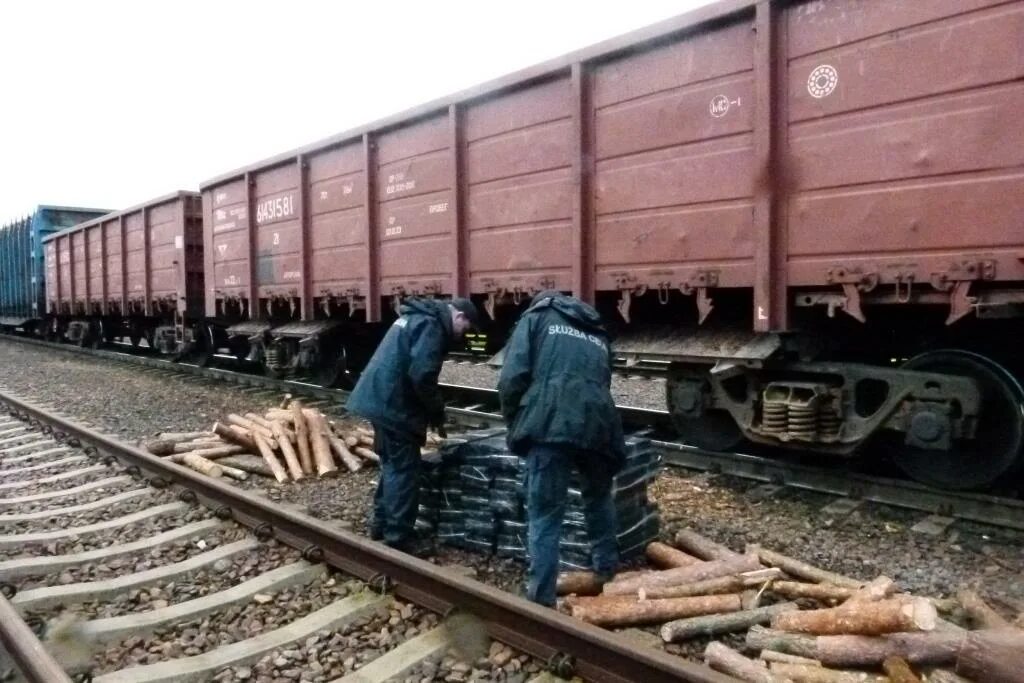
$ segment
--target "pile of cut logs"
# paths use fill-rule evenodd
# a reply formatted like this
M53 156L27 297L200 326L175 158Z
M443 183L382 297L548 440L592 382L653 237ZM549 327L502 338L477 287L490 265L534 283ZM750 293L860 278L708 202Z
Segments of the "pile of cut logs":
M591 572L562 573L558 585L562 608L576 618L605 628L661 624L660 634L665 643L746 631L745 648L759 658L753 659L719 641L709 642L703 656L710 667L753 683L903 683L973 681L980 683L1024 682L1024 617L1012 624L991 608L974 591L962 590L955 599L929 599L900 592L894 580L882 576L865 583L751 544L741 555L688 529L677 533L674 546L654 542L647 547L647 558L657 569L622 573L603 585ZM968 629L944 618L940 613L966 623Z
M350 472L357 472L366 464L379 465L379 458L373 450L373 431L362 427L343 427L333 422L314 408L304 407L300 401L286 397L280 406L270 409L263 415L252 413L227 415L223 422L216 422L209 431L177 433L162 433L144 445L150 453L162 456L209 476L245 480L250 473L276 478L277 482L298 481L310 476L327 477L336 476L341 468Z

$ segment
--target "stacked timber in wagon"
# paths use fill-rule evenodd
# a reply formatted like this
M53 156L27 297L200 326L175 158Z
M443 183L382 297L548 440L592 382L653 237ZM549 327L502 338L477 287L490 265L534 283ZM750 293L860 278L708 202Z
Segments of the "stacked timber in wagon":
M357 472L365 466L379 464L379 458L374 450L374 436L371 430L358 426L346 427L332 421L315 408L306 407L287 396L281 405L263 413L228 414L223 420L215 422L209 431L162 433L145 444L146 450L209 476L245 480L251 474L272 477L281 483L315 477L320 478L337 476L341 472Z
M704 650L705 661L713 668L746 681L772 683L907 683L914 681L1007 683L1024 681L1024 631L985 603L975 591L963 590L953 599L931 599L903 593L892 579L882 576L865 583L752 544L741 554L688 530L677 533L674 544L651 543L646 553L652 569L626 572L603 584L592 572L564 572L557 583L564 610L579 619L607 628L660 625L660 634L666 644L745 631L745 653L713 639ZM939 612L959 616L967 628L946 620Z

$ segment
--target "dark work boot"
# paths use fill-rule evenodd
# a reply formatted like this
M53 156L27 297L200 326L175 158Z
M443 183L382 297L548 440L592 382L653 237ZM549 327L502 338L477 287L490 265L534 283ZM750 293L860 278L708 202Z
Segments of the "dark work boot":
M420 559L427 559L436 555L436 549L432 541L424 539L412 539L392 544L393 543L386 543L391 547L402 552Z

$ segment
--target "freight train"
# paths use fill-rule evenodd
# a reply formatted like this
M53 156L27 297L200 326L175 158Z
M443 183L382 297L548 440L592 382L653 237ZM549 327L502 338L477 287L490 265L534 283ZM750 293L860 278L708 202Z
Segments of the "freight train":
M688 14L208 180L197 195L183 193L87 223L47 240L47 309L41 329L96 343L120 334L174 354L246 358L272 373L312 373L327 385L351 379L406 296L471 296L489 314L488 345L496 352L533 292L560 289L595 304L616 327L616 357L625 363L656 362L667 368L667 406L680 433L697 446L726 450L745 440L828 457L887 451L910 476L938 487L975 488L1018 485L1024 444L1024 372L1017 347L1024 331L1024 77L1024 0L941 0L910 2L725 0Z

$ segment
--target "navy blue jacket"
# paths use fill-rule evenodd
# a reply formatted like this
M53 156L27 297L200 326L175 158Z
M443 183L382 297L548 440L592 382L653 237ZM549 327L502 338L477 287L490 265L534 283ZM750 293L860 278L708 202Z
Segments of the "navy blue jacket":
M428 424L439 424L443 421L444 403L438 387L438 379L446 349L452 334L451 314L446 302L414 298L400 308L401 317L390 327L361 376L347 402L347 410L391 431L405 435L423 444Z
M621 421L610 392L611 358L608 335L596 310L577 299L552 292L542 292L522 315L506 348L498 386L503 415L510 425L508 440L510 450L524 456L532 444L563 445L590 451L607 457L610 466L617 470L625 460L625 447Z

